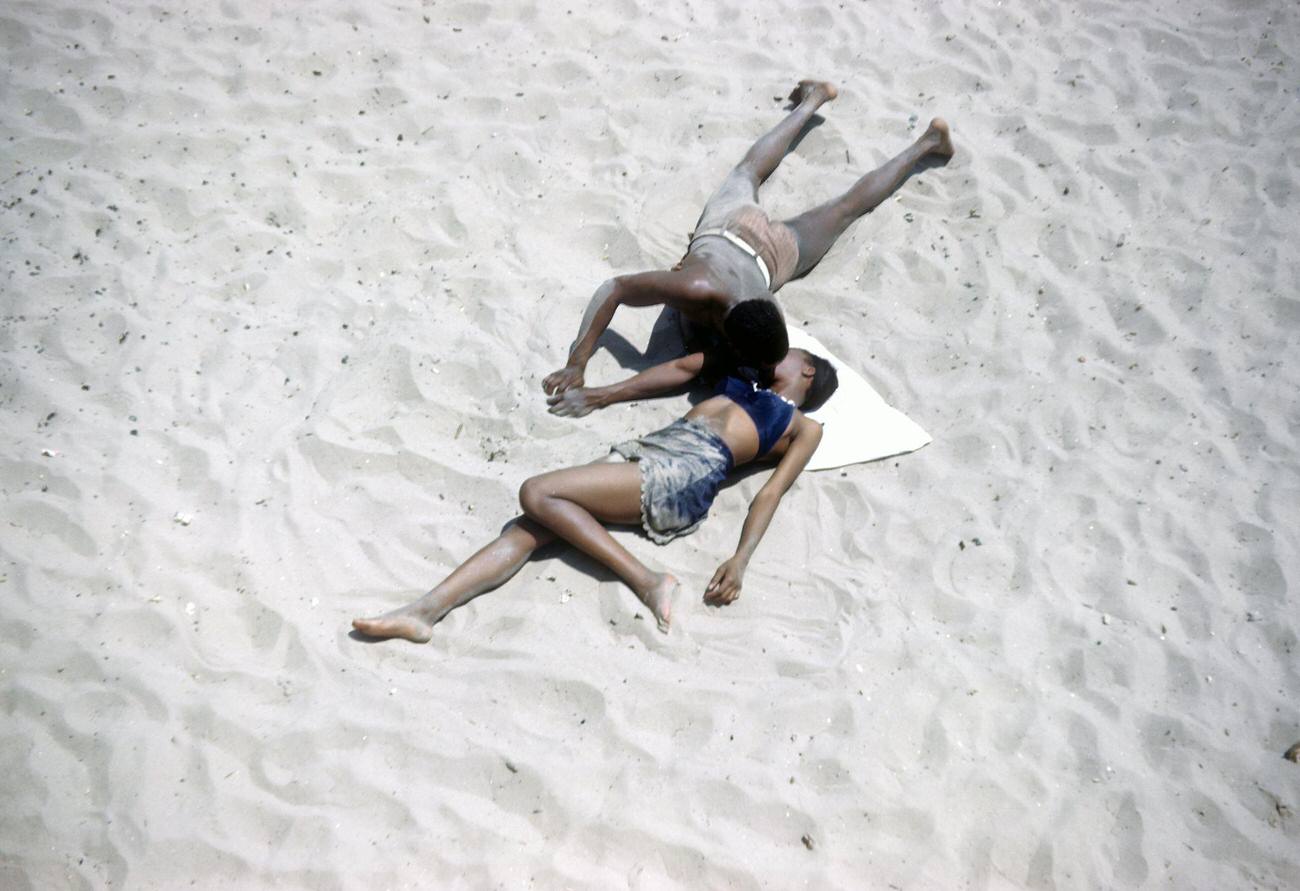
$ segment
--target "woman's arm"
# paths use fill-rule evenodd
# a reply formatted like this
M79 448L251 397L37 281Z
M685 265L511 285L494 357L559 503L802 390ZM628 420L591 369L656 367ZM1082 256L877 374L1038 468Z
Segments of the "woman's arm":
M795 435L772 475L754 498L743 526L735 555L718 568L705 592L705 602L715 606L733 602L740 594L744 573L755 549L766 531L783 496L806 466L821 440L822 426L799 413Z
M705 360L705 353L694 353L652 367L618 383L604 387L566 390L547 397L550 413L563 416L582 417L594 410L616 403L651 397L672 391L687 384L701 373Z

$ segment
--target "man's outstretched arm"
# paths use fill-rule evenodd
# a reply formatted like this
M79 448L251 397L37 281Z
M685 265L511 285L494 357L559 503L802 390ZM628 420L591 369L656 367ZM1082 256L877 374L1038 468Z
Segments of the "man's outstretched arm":
M572 417L582 417L597 409L616 403L651 397L676 390L699 376L705 365L705 353L691 354L651 367L621 382L604 387L572 389L556 393L548 398L551 414Z
M586 366L600 337L608 327L619 305L640 307L665 304L676 306L692 299L691 288L685 285L680 274L670 271L655 271L616 277L605 282L595 292L583 316L577 338L571 348L565 368L548 375L542 382L545 393L552 394L583 386Z

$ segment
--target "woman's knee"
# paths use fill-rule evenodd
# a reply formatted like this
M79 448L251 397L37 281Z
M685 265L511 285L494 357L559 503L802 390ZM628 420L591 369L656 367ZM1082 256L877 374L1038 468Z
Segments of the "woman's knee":
M534 509L539 503L543 496L538 477L531 477L524 481L519 490L518 497L519 505L526 515L534 515Z
M519 505L527 516L536 517L545 511L546 502L552 493L545 474L529 478L521 486L519 492Z

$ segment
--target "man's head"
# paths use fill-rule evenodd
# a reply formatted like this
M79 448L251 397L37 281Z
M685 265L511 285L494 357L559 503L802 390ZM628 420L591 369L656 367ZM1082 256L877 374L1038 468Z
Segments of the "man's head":
M769 299L756 298L739 302L730 309L723 321L724 333L740 365L751 365L760 369L770 369L783 360L789 350L789 343L783 316L775 302Z
M772 389L794 402L806 413L814 411L824 405L838 387L838 376L835 369L828 360L802 349L791 349L775 369Z

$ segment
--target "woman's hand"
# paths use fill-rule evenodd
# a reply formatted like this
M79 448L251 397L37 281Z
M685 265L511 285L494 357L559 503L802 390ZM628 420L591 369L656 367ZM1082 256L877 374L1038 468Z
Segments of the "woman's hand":
M550 407L548 410L551 414L568 417L582 417L603 406L593 389L583 388L566 390L547 397L547 401Z
M739 556L733 556L718 568L706 589L704 599L706 604L720 606L731 603L740 596L746 564Z

